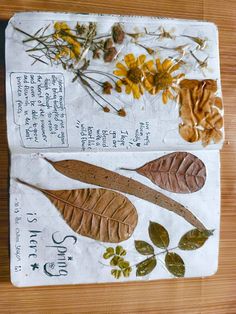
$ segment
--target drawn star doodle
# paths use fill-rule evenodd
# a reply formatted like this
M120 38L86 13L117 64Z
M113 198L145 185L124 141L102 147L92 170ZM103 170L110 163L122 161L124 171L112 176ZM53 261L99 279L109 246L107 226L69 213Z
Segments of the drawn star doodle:
M30 265L31 266L33 271L36 269L39 269L39 264L38 263L35 263Z

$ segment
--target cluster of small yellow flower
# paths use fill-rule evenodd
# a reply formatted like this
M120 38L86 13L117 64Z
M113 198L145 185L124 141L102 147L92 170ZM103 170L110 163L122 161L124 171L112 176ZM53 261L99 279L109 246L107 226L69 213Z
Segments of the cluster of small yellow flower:
M58 60L62 58L67 58L67 57L71 60L78 60L81 50L81 45L77 38L77 37L72 31L66 22L56 22L54 25L55 34L54 32L53 37L55 41L55 45L57 49L57 53L55 55L55 60Z

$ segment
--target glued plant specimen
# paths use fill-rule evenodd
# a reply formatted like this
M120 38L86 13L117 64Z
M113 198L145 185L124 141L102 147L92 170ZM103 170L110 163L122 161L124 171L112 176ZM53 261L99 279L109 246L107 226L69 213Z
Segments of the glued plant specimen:
M92 164L77 160L66 160L58 161L54 162L45 158L55 169L66 176L79 181L103 187L104 188L112 189L120 192L130 194L164 208L169 210L173 212L182 217L191 224L200 230L205 230L206 228L194 214L181 204L159 192L137 181L101 167Z
M39 188L18 180L21 183L40 191L48 198L61 214L63 218L73 231L81 235L103 242L117 243L128 239L132 234L137 224L138 218L137 211L133 205L125 196L111 190L99 189L54 190L48 190Z
M180 107L179 111L182 122L179 126L179 132L182 138L187 141L193 143L193 142L202 141L203 146L207 146L212 142L217 143L221 141L222 137L223 118L221 114L222 106L222 100L214 94L217 92L217 82L209 79L200 81L198 80L191 80L185 79L180 82L180 99L179 97Z
M140 167L136 169L130 169L120 168L122 169L135 171L140 174L148 178L155 184L162 188L171 192L180 193L192 193L200 190L204 186L206 179L206 168L203 162L198 158L191 153L183 152L173 152L175 153L168 154L155 160L153 160Z

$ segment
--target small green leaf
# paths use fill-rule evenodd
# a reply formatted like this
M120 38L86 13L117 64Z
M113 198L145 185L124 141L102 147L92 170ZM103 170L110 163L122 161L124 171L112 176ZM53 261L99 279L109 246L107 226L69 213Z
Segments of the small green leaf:
M150 273L156 266L157 262L155 257L153 255L152 257L145 260L136 265L136 276L144 276Z
M120 260L117 265L118 265L118 267L122 268L120 269L125 269L129 267L130 265L130 263L128 261Z
M124 250L122 246L117 246L116 249L116 254L121 256L125 256L126 254L126 250Z
M133 268L129 267L123 270L122 271L122 272L124 276L125 277L129 277L130 273L131 273L132 269Z
M121 270L116 269L112 269L114 270L111 270L111 274L117 279L119 279L121 276L122 275Z
M144 241L138 240L136 241L135 242L135 247L138 252L143 255L150 255L154 254L154 250L153 246L146 242Z
M155 222L150 221L149 227L148 232L149 230L149 236L154 245L155 245L160 248L165 249L168 247L169 243L169 235L167 230L161 225Z
M103 258L105 259L108 259L114 255L114 248L110 247L109 246L106 250L107 251L103 254Z
M170 273L177 277L184 277L185 271L185 266L184 262L181 257L177 254L176 253L168 252L165 257L165 264Z
M197 229L193 229L191 230L182 236L179 242L178 247L182 250L195 250L203 246L206 241L213 233L213 231L211 230L205 230L201 231Z
M123 258L116 255L117 256L115 256L111 259L110 264L112 266L117 266L119 262L121 262L125 260Z

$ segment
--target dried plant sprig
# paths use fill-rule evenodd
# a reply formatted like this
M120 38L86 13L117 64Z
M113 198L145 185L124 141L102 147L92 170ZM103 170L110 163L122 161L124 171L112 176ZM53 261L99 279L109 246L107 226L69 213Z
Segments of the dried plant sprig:
M213 235L214 230L206 230L202 231L195 229L190 230L181 237L177 246L169 248L170 241L169 234L166 228L157 222L150 221L149 224L148 233L152 244L142 240L135 240L134 243L135 248L138 253L146 258L132 265L128 262L124 263L121 268L121 271L116 272L112 271L111 273L117 280L126 272L128 276L134 267L136 268L136 275L137 277L149 275L157 266L157 257L165 254L164 268L172 275L176 277L184 277L185 273L185 264L181 256L174 251L177 249L187 251L197 250L205 244L209 237ZM110 267L118 266L115 269L119 270L119 263L124 261L123 257L128 252L120 246L117 246L115 250L113 247L108 247L103 255L103 259L111 259L109 265L105 265ZM117 254L117 248L119 248L120 254ZM156 248L163 250L155 252Z
M40 62L48 65L48 61L51 64L61 65L63 69L68 70L74 74L73 83L77 80L81 84L92 99L102 108L104 112L110 112L110 107L120 116L124 117L126 114L123 108L118 109L96 91L96 89L91 85L94 84L102 88L104 94L111 94L113 86L110 82L114 83L114 90L119 91L116 80L117 77L112 74L100 71L87 71L90 62L85 57L89 49L100 54L100 50L104 52L104 60L108 62L112 61L114 57L117 53L110 35L106 42L102 40L98 40L96 23L90 23L87 25L77 23L75 29L71 29L66 22L56 22L53 26L55 31L45 35L46 30L49 28L49 24L45 28L41 28L33 35L32 35L14 26L14 29L28 37L22 42L33 42L34 46L25 51L34 59L33 64L36 62ZM92 76L98 74L110 80L108 82L107 79L102 82ZM119 27L119 31L121 31L120 26ZM90 73L92 75L86 75Z
M121 276L128 277L129 277L132 270L131 266L130 268L130 263L123 257L125 257L127 253L125 249L121 246L119 245L114 248L112 247L108 247L103 255L104 260L109 260L110 258L109 265L111 268L112 266L111 274L115 279L119 279Z
M198 49L202 50L205 49L207 43L207 39L205 37L204 39L199 37L196 37L188 35L181 35L181 37L185 37L190 39L198 45Z
M208 67L208 62L209 56L208 56L203 60L198 59L195 54L194 54L192 50L190 50L190 52L191 56L195 59L201 69L204 69Z

